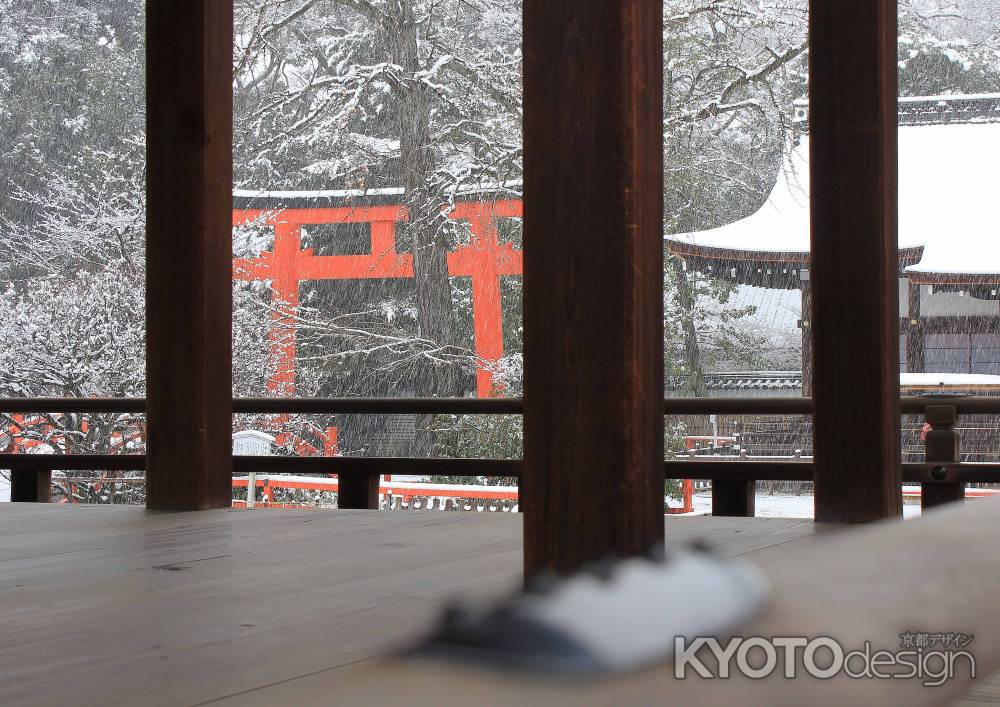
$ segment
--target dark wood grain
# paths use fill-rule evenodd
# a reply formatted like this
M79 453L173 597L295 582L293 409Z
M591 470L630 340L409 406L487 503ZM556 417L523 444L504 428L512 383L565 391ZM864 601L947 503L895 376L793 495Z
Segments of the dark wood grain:
M811 0L810 5L810 89L811 275L813 306L814 368L813 379L816 515L817 521L864 522L901 515L900 416L898 360L897 169L896 119L897 89L896 39L897 5L895 0Z
M150 508L179 510L229 507L231 500L231 355L232 81L233 3L210 0L150 0L147 4L147 156L148 161L147 290L147 503Z
M51 503L51 470L35 467L13 469L10 478L10 502Z
M663 494L662 127L662 23L660 3L639 0L567 3L554 0L527 0L524 4L524 327L525 564L528 575L549 568L565 573L602 556L640 554L663 539Z
M806 398L812 398L814 362L812 327L812 286L809 271L804 269L800 273L800 298L801 306L800 329L802 360L802 396Z
M372 509L377 510L379 506L379 474L371 472L353 472L338 474L338 509Z
M946 464L960 461L960 437L954 426L958 417L955 407L951 405L936 405L928 407L925 413L927 423L931 424L931 429L925 433L925 462ZM922 483L921 488L921 508L928 508L956 501L965 501L965 483L957 481L950 481L941 483ZM933 469L932 475L939 470Z
M755 513L755 494L756 482L751 480L714 479L712 483L712 516L753 517Z
M908 316L905 327L900 329L907 334L905 351L906 371L910 373L921 373L925 371L924 351L925 337L924 327L921 318L920 286L908 281L907 286L907 302Z

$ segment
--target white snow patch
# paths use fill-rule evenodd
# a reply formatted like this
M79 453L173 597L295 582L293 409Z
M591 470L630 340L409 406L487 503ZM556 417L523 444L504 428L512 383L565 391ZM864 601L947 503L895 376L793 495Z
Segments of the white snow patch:
M972 374L946 373L900 373L900 386L924 387L943 386L976 386L991 385L1000 386L1000 375Z
M299 199L340 198L359 198L375 196L402 196L405 191L401 188L381 188L383 189L353 190L306 190L300 191L290 190L280 191L258 190L233 190L233 197L244 198Z
M806 518L810 519L814 517L814 497L810 494L804 494L799 496L787 495L769 495L757 494L755 498L755 517L790 518ZM695 515L711 514L711 492L694 494L693 502ZM920 504L904 504L903 509L904 518L920 516Z

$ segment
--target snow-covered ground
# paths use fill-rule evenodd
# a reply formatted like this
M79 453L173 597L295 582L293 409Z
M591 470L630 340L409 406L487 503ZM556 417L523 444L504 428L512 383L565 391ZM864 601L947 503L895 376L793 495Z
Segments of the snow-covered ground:
M756 499L756 517L794 518L812 518L814 514L813 495L765 495L757 494ZM711 512L711 496L710 492L694 494L694 514L706 514ZM903 511L904 518L920 516L920 506L916 504L904 504Z

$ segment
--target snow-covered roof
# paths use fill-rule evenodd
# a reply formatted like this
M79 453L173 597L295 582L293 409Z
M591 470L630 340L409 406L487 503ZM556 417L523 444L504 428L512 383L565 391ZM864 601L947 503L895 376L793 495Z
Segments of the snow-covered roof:
M997 213L997 177L1000 172L1000 122L967 122L947 124L902 124L899 129L899 249L918 249L913 255L920 259L906 268L916 281L926 274L971 275L1000 275L1000 220ZM771 261L805 261L809 250L809 137L802 136L786 158L768 200L757 212L739 221L711 230L667 236L673 251L683 254L724 257Z

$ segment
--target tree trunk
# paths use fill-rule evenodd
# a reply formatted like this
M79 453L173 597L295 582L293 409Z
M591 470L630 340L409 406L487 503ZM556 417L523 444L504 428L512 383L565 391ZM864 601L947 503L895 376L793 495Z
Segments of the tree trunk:
M429 86L411 79L421 68L418 53L417 29L412 0L390 0L386 16L385 39L390 61L403 69L403 83L397 87L401 167L409 220L404 229L405 242L411 243L414 260L414 286L419 336L439 347L454 345L456 328L447 261L449 246L448 232L441 226L441 216L429 182L434 169L434 155L430 132L431 95ZM461 373L454 364L441 364L424 358L416 367L416 395L421 396L459 396L463 393ZM428 455L432 441L429 431L431 416L419 416L417 420L417 454Z
M684 270L682 262L676 258L671 258L676 276L676 301L679 309L682 322L684 349L683 361L690 374L682 390L682 394L700 397L704 397L706 393L700 347L698 340L695 319L696 297L694 284L691 280L692 275Z

